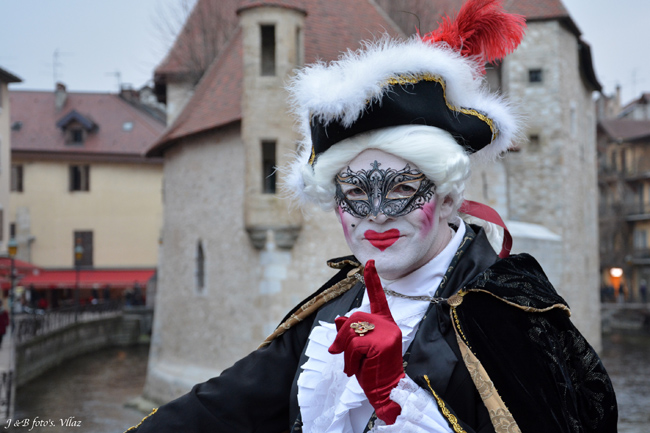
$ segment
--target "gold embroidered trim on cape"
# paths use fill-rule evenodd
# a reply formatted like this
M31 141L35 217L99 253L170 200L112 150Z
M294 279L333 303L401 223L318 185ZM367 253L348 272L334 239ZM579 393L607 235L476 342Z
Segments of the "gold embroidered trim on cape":
M453 429L455 433L467 433L458 422L457 417L449 411L444 402L437 394L433 389L430 383L428 376L424 374L424 378L426 381L430 391L433 395L437 402L443 415L448 421Z
M262 348L270 344L273 340L310 315L323 305L331 300L336 298L351 289L358 281L356 274L363 273L363 267L359 266L349 272L347 277L322 292L305 303L284 322L277 327L275 331L262 342L258 348Z
M568 306L561 304L554 304L548 307L544 308L538 308L523 306L513 302L505 299L494 294L487 290L481 289L470 289L465 292L479 292L486 293L496 298L509 305L513 306L526 312L541 313L549 311L553 309L558 308L565 311L569 317L571 316L571 312Z
M360 263L354 260L348 259L344 259L342 260L334 261L336 260L330 260L326 263L330 268L337 269L341 269L345 267L346 265L350 265L355 267L359 267Z
M488 411L492 423L495 429L496 433L521 433L517 423L507 407L503 401L486 371L478 359L466 343L466 339L462 332L456 309L452 307L452 313L454 317L455 323L454 329L463 360L484 404Z
M143 418L140 422L140 423L135 426L130 427L129 429L124 432L125 433L132 431L136 429L141 426L144 421L148 418L152 416L153 414L157 412L158 408L154 408L151 413Z

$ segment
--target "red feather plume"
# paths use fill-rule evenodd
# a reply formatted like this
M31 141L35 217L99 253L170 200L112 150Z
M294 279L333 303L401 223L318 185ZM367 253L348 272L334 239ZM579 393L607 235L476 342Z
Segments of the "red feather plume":
M523 38L526 27L525 18L520 15L507 13L503 8L500 0L468 0L461 8L453 22L448 16L444 17L437 30L428 33L422 37L423 41L431 43L444 42L464 56L477 58L483 64L499 60L515 50Z

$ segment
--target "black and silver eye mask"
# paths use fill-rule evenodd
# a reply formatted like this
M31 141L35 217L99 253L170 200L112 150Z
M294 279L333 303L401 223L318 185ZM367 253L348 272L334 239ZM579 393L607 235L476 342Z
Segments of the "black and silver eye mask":
M413 169L407 164L404 169L398 171L391 168L386 170L380 169L378 161L373 161L371 170L361 170L354 172L348 167L345 172L337 175L335 180L336 188L335 200L342 210L358 218L364 218L370 214L376 216L380 212L387 216L394 217L404 216L419 208L431 200L435 192L435 184L428 179L420 171Z

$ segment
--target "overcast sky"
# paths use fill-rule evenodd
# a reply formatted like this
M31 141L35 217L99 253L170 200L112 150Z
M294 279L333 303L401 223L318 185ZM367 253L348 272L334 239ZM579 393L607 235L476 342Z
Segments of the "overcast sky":
M70 91L98 91L117 92L119 83L127 83L139 88L151 79L153 70L163 57L171 42L168 31L161 30L161 24L173 20L168 15L181 0L0 0L0 66L23 79L23 83L12 85L13 89L52 90L57 80L65 83ZM583 39L591 45L596 73L607 94L612 94L617 84L622 86L623 103L629 102L645 91L650 91L650 45L647 40L646 24L650 15L650 0L562 0L583 34ZM168 18L160 19L161 13L166 14Z

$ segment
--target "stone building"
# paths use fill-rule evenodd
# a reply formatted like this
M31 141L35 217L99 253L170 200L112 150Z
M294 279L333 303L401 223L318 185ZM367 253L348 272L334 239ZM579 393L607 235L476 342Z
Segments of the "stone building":
M170 126L147 155L164 158L164 208L157 305L145 397L162 402L187 391L192 384L215 375L253 349L276 326L286 311L326 281L334 273L324 265L328 258L350 254L334 216L315 209L293 210L279 191L282 174L272 167L283 165L294 150L297 139L282 88L294 68L318 60L335 60L339 52L359 47L358 42L386 32L397 37L412 34L418 22L404 17L402 10L412 11L423 18L457 9L461 2L453 0L408 1L241 1L219 2L220 9L208 11L207 0L199 1L172 49L155 72L156 92L167 103ZM521 47L500 65L489 68L490 86L504 92L520 104L529 121L528 139L516 144L503 162L476 168L469 197L496 207L509 222L515 238L515 251L529 250L539 258L555 285L573 308L575 322L598 348L599 344L598 273L595 154L595 115L591 92L600 88L592 69L588 46L580 38L580 32L559 0L505 2L511 10L528 16L529 31ZM188 59L188 44L205 45L205 32L192 31L208 13L215 13L223 27L232 29L230 36L219 40L201 62Z

